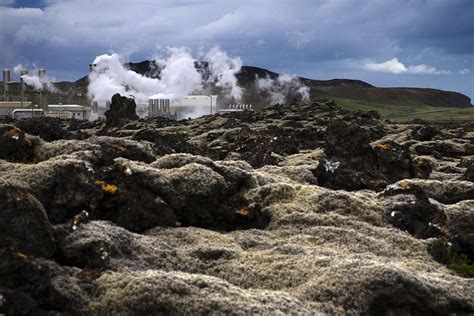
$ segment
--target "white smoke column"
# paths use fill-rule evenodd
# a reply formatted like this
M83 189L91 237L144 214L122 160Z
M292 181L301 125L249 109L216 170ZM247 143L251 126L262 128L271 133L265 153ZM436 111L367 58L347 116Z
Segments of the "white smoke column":
M209 79L204 81L203 76L196 68L196 59L191 56L189 49L185 48L167 48L167 56L155 56L156 68L151 70L159 73L159 78L152 78L144 76L124 67L123 60L120 55L116 54L98 56L93 62L93 67L89 77L88 95L90 99L98 102L100 108L116 93L129 97L133 96L139 109L147 105L149 98L160 98L174 100L181 100L188 95L199 93L209 94L213 91L204 91L203 86L212 83L239 101L242 95L242 90L237 83L236 73L240 71L242 64L241 58L231 58L224 52L216 48L211 49L205 56L209 62Z
M17 64L14 68L13 71L14 69L14 73L19 74L22 72L20 71L26 68L21 64Z
M56 88L53 84L51 79L47 76L41 78L37 75L24 75L20 77L27 85L31 86L36 90L41 90L45 89L53 93L60 93L60 90ZM21 71L21 70L25 69L22 64L17 64L14 68L14 72L20 75ZM33 70L32 73L37 73L37 70Z
M256 83L256 87L260 90L265 92L269 94L270 100L269 100L272 104L279 103L285 103L291 101L290 98L296 95L300 97L302 101L309 102L310 95L309 91L310 91L309 87L302 83L298 77L285 74L281 74L276 79L272 79L269 77L263 78L259 78Z
M109 101L116 92L122 95L133 95L135 99L141 101L145 100L148 96L161 89L160 81L158 80L145 77L125 68L119 55L114 54L110 55L102 55L97 57L93 63L93 68L89 76L88 96L95 101L102 102Z
M238 86L236 75L241 69L242 65L242 61L239 57L233 58L229 57L226 52L222 51L218 47L214 47L205 56L209 63L210 76L209 81L211 82L215 82L217 87L223 88L230 91L230 96L237 100L240 100L242 96L242 88Z
M154 92L160 93L159 97L166 96L170 99L174 100L181 99L193 92L202 88L202 77L195 67L195 60L186 48L167 48L170 55L167 59L156 59L156 61L162 68L160 76L161 78L162 89Z
M126 96L132 95L137 102L147 103L149 96L173 99L179 99L201 88L201 76L194 67L194 60L185 48L169 48L169 57L157 60L162 68L160 79L146 77L124 67L121 58L118 54L106 55L98 56L93 63L94 67L89 76L88 94L90 98L99 102L109 101L116 92Z

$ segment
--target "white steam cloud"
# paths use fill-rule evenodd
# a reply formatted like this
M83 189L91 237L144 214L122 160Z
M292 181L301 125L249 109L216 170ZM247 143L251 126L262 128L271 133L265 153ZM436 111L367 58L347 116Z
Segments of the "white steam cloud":
M372 61L367 61L362 65L364 69L371 71L388 73L397 74L407 73L408 74L422 74L445 75L449 75L453 72L446 70L439 70L434 67L431 67L424 64L416 65L411 65L407 66L400 62L397 58L394 58L381 63L370 62Z
M271 79L270 77L262 78L258 79L256 83L257 89L267 94L268 94L269 101L273 104L280 103L280 104L290 102L295 98L300 99L305 102L309 101L310 95L310 90L308 86L301 82L300 78L286 74L282 74L275 79Z
M237 81L236 75L240 70L242 66L242 61L239 57L235 58L232 58L227 55L227 53L222 51L216 47L215 47L206 54L206 58L209 62L209 69L211 73L209 80L215 82L217 87L223 88L229 91L229 95L235 99L240 100L242 96L242 89L238 86Z
M21 78L27 85L31 86L36 90L47 90L53 93L60 93L60 90L55 87L52 82L52 79L47 76L41 77L40 77L36 74L34 75L22 75ZM15 73L20 74L21 74L22 69L23 70L28 68L25 67L21 64L17 64L13 69ZM32 73L37 73L37 69L33 69L35 70L29 71Z
M168 48L168 54L164 58L159 56L154 59L160 71L159 78L146 77L124 67L122 57L117 54L98 56L93 63L93 68L89 76L88 94L91 99L100 102L109 101L114 93L119 93L126 96L133 96L138 103L147 103L149 97L166 98L173 100L179 100L192 93L205 93L203 86L211 80L220 88L239 100L243 90L238 86L235 74L240 70L242 63L240 58L232 58L218 48L211 49L205 56L209 61L209 80L204 80L202 75L195 67L196 60L187 48Z

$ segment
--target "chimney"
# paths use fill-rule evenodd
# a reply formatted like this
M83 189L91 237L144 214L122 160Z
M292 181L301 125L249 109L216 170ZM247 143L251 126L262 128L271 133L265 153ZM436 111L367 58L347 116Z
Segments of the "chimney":
M22 76L28 75L28 70L24 69L23 68L20 72L21 90L21 106L23 109L23 104L25 97L26 84L25 84L23 79Z
M42 87L40 91L39 105L43 110L46 113L48 109L48 99L47 92L44 88L44 83L46 80L46 70L44 69L39 69L38 72L38 76L42 85Z
M39 69L38 71L38 75L40 79L45 79L46 77L46 70L44 69Z
M6 101L10 101L9 87L9 83L11 80L10 74L10 70L8 69L4 69L3 72L3 79L4 93L3 100Z

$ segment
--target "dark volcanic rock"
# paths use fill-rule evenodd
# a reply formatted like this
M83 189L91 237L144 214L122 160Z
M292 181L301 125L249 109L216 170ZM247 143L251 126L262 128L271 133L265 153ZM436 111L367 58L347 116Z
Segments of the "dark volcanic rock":
M399 180L412 177L414 173L411 156L409 150L405 147L393 142L378 143L372 146L370 143L372 138L370 129L362 127L354 122L349 123L341 120L336 120L328 125L326 132L326 137L325 150L327 158L321 159L316 174L320 185L331 188L338 189L354 190L366 188L378 190L383 189L387 184L395 182Z
M0 124L0 159L4 159L13 162L27 162L31 161L35 159L35 150L39 142L39 140L30 136L26 134L21 130L12 125Z
M474 133L422 124L381 122L376 113L350 112L338 108L334 102L321 100L309 104L297 103L273 106L258 112L228 113L177 122L158 118L134 119L133 100L114 95L117 106L108 115L108 121L80 122L71 120L15 121L0 127L0 179L0 211L0 314L65 315L125 314L292 314L364 315L373 314L474 314L474 284L471 279L474 243L474 184L471 180ZM434 252L432 244L443 244Z
M445 214L435 205L431 203L425 193L418 188L402 182L399 187L386 189L385 194L394 196L384 211L385 220L394 226L407 232L418 238L427 238L443 236L442 226L446 226L447 219Z
M154 153L158 156L162 156L167 154L178 153L189 153L198 152L197 148L189 143L184 135L177 133L162 133L158 131L145 128L137 131L132 137L132 139L137 141L144 140L148 141L154 144L152 146Z
M465 174L463 175L463 179L469 181L474 182L474 162L472 162L467 166Z
M430 125L423 125L413 131L413 138L420 141L430 141L439 133L438 129Z
M55 250L55 240L53 235L53 231L45 211L40 202L30 193L26 190L18 186L12 184L0 178L0 248L9 248L16 252L20 253L24 256L33 256L50 257Z
M136 105L133 99L122 96L120 94L116 94L112 97L109 111L105 111L107 126L115 126L119 124L125 120L134 120L138 119L136 112Z
M14 123L16 127L31 135L37 136L44 140L49 142L51 141L63 139L83 139L88 136L79 130L78 125L83 123L81 121L73 120L66 120L58 118L46 117L41 117L37 118L22 120L15 120Z

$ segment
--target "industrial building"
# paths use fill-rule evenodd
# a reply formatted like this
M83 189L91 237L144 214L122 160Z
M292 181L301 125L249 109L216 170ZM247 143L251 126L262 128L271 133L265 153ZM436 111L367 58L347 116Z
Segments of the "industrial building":
M149 97L148 114L149 117L154 117L159 116L177 120L192 118L196 118L205 115L217 114L217 95L191 95L178 100L174 100L163 98Z
M9 69L3 69L3 80L0 85L0 93L2 96L2 101L0 101L0 117L13 117L19 119L46 116L50 117L71 118L82 120L90 118L90 108L85 106L73 104L48 104L49 94L44 83L47 80L45 68L38 71L38 77L41 83L43 83L43 87L39 89L35 89L27 85L23 80L23 76L28 74L28 70L21 70L20 75L20 82L11 81L11 73Z
M225 107L219 108L218 113L241 112L247 110L253 111L253 105L251 104L230 104Z
M0 118L2 118L8 116L13 116L13 112L18 109L19 110L31 111L32 103L33 102L29 102L9 101L1 101L0 104Z
M88 120L90 116L91 112L89 107L81 106L83 105L69 104L52 104L48 106L48 111L46 116L51 117L55 117L67 119L71 118L81 120Z

